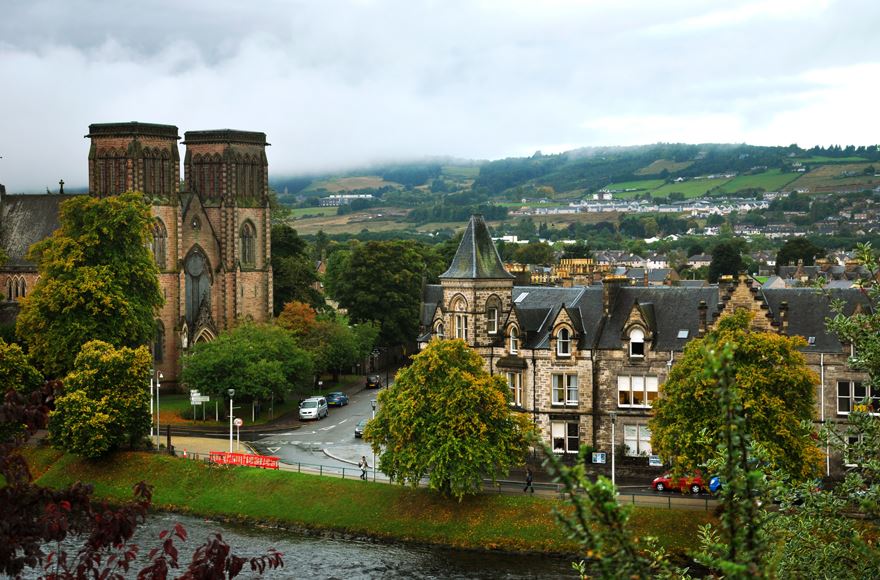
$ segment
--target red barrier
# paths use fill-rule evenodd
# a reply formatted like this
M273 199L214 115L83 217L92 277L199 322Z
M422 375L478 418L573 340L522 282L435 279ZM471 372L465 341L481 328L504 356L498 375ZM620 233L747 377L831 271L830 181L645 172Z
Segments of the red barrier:
M210 462L222 465L238 465L268 469L279 469L279 457L238 453L220 452L210 451Z

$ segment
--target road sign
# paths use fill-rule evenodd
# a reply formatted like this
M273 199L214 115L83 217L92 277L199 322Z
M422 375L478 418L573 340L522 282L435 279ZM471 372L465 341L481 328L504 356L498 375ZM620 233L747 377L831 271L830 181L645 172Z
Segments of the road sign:
M199 405L210 401L210 396L195 395L197 396L191 396L191 404L194 405Z
M191 397L200 395L199 391L196 389L191 389L190 392Z
M237 427L241 427L243 424L243 420L240 418L235 418L234 423L235 426Z
M592 463L599 464L606 464L606 452L592 452Z
M662 462L659 456L657 455L650 455L649 458L649 466L655 467L659 467L662 466Z

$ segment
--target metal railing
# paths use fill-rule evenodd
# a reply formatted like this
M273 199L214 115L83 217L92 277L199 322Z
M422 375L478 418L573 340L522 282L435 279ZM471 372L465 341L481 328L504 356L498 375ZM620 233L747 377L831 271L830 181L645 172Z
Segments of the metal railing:
M662 509L678 509L692 511L713 511L718 504L718 500L708 495L687 495L668 492L656 492L647 494L631 493L618 493L618 503ZM285 471L345 479L362 479L363 472L361 468L302 462L289 463L279 462L279 470ZM524 480L484 480L484 493L503 493L515 495L523 494ZM533 481L532 486L537 494L544 496L555 496L562 499L564 495L562 486L558 483ZM175 448L174 456L210 463L209 454L180 451ZM366 480L375 482L392 483L391 478L371 466L367 471ZM420 487L427 487L428 481L426 477L420 483Z

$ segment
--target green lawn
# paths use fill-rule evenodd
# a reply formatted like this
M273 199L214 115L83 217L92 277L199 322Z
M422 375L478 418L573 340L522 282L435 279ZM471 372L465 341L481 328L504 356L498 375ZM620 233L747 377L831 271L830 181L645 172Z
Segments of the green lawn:
M641 192L652 190L662 186L665 182L663 179L648 179L644 180L640 180L623 182L617 182L607 185L605 189L612 190L616 190L635 189Z
M690 180L678 183L669 183L653 191L652 194L655 198L659 196L666 197L671 193L676 192L684 193L685 198L695 198L706 194L709 190L727 183L731 179L723 178L718 178L714 179L708 179Z
M290 210L292 219L300 219L309 216L313 217L316 216L333 216L337 214L337 207L311 207L309 208L298 208Z
M576 553L577 549L554 521L551 509L562 505L557 499L540 496L488 494L465 498L462 502L445 499L430 490L280 471L219 467L191 460L149 453L118 453L102 462L88 462L46 448L28 451L29 462L42 466L43 473L37 483L52 487L62 487L77 481L91 482L98 497L119 501L130 497L132 486L147 475L153 486L155 507L211 517L221 517L292 525L471 548L564 553ZM707 512L635 508L630 528L635 537L655 536L668 551L679 553L694 547L699 526L714 519Z
M761 188L767 191L776 191L798 178L801 174L793 173L782 173L780 169L772 169L759 174L738 176L721 186L720 191L727 193L734 193L743 189L756 188Z

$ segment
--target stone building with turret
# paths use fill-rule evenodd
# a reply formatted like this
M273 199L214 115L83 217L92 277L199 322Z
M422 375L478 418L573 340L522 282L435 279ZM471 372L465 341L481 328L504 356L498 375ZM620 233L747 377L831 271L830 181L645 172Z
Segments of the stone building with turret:
M272 284L267 146L265 133L231 130L186 131L182 180L177 126L135 122L90 125L88 163L89 195L108 196L128 191L142 191L151 205L154 219L151 249L156 260L165 303L156 318L156 332L152 346L155 368L163 373L165 383L178 381L180 356L198 342L210 340L239 320L268 321L272 313ZM4 317L11 319L18 300L27 294L37 277L36 265L27 260L27 247L52 233L58 226L58 206L68 195L5 195L0 196L0 241L10 260L0 268L0 290L5 297Z
M483 357L488 372L506 377L514 409L529 414L554 452L573 456L583 444L607 453L611 450L612 419L615 423L615 449L629 456L651 456L648 422L660 388L688 342L706 334L723 314L743 309L752 312L754 329L804 337L802 352L817 377L815 420L843 423L855 403L865 397L864 374L851 369L846 363L851 349L825 330L824 318L831 314L827 298L808 288L763 289L745 276L708 287L660 286L632 286L626 276L606 276L601 284L569 287L518 286L503 266L482 216L472 216L450 267L440 278L440 284L426 286L422 296L420 348L433 338L462 338ZM859 290L843 289L832 292L847 303L846 314L871 306ZM880 408L880 393L873 393L875 408ZM835 467L829 459L826 472Z

